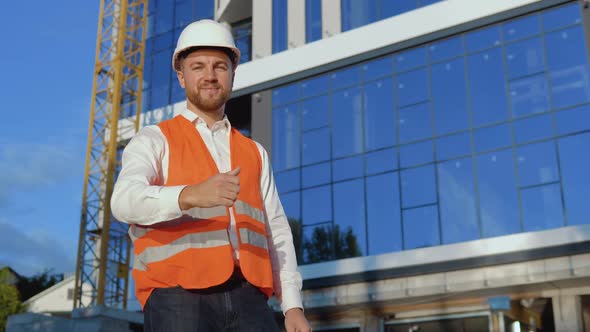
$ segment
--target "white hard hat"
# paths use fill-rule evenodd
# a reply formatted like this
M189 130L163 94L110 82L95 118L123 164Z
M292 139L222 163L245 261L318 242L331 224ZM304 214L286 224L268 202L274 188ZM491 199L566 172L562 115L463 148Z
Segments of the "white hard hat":
M181 33L178 39L177 45L173 55L172 64L174 70L179 70L178 56L181 52L193 47L217 47L226 48L234 53L234 70L239 62L240 56L240 51L236 46L230 29L224 24L208 19L203 19L189 24Z

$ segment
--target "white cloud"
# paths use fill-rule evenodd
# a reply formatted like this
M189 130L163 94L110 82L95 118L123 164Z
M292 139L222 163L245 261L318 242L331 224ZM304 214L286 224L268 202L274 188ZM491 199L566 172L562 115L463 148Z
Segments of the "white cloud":
M29 233L22 231L0 219L0 265L8 265L20 274L28 276L42 272L47 269L52 269L54 273L73 272L75 268L75 251L70 248L66 248L68 241L64 241L61 235L40 231L36 231ZM70 247L74 244L69 243Z
M47 186L58 184L65 179L74 176L81 176L83 173L83 155L75 145L65 143L41 143L37 144L27 143L10 143L0 145L0 206L6 205L10 197L11 193L35 190Z

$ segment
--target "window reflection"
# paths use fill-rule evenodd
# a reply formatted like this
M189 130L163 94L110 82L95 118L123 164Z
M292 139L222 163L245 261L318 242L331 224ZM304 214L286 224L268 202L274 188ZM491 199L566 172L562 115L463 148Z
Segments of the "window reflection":
M478 126L492 123L508 119L508 104L506 92L506 83L502 56L502 52L500 48L495 48L481 53L468 56L468 69L469 89L472 111L473 125Z
M474 176L472 162L471 158L451 161L438 164L438 182L443 243L452 243L476 239L480 237L475 198Z
M480 206L480 214L483 236L488 237L516 233L521 231L519 216L518 196L516 190L516 183L512 150L504 150L477 157L477 166L478 186Z
M469 117L467 105L467 95L465 77L465 61L463 57L455 60L434 65L431 68L432 92L432 101L434 116L435 130L437 134L443 134L469 128Z
M431 165L401 171L402 206L405 208L428 204L436 203L436 194L434 170L434 166Z
M332 201L332 194L330 186L324 186L302 191L302 224L307 225L332 221L332 211L331 207Z
M400 155L400 166L403 168L429 163L433 161L434 157L434 149L432 141L428 140L428 141L401 146L399 149Z
M529 188L521 191L522 209L523 217L524 231L535 231L555 228L563 226L563 211L562 209L560 189L558 184L553 184L539 187Z
M548 91L546 75L543 74L535 76L521 79L510 82L510 93L513 117L519 117L531 114L544 112L549 110L549 106Z
M330 103L329 96L325 95L305 100L301 103L302 107L302 129L305 130L320 128L329 125L330 119Z
M287 25L288 22L287 17L287 0L272 0L272 54L277 53L283 51L287 49L287 32L288 34Z
M519 147L517 150L517 161L520 186L527 186L545 183L559 180L555 148L555 144L552 140L547 142L540 143Z
M399 137L400 143L403 143L426 138L430 138L432 135L430 104L428 103L423 103L398 110L399 116Z
M433 246L440 244L439 226L438 219L438 213L436 205L433 205L424 207L405 210L403 212L404 242L404 249L408 250Z
M366 248L367 244L366 240L365 217L365 195L364 180L358 180L348 181L334 184L334 223L339 226L339 230L345 230L347 234L345 235L356 242L356 250L347 251L342 248L335 247L336 255L339 258L352 257L366 254Z
M543 115L531 117L513 122L514 133L515 139L515 143L520 144L542 139L553 136L553 123L551 114L545 114Z
M396 169L398 168L397 149L391 148L393 149L386 149L377 151L365 154L366 173L367 175L374 174Z
M339 181L359 177L363 176L363 160L362 156L355 156L357 157L346 158L342 159L334 160L332 164L333 170L333 181Z
M509 78L512 79L537 73L544 71L545 67L544 49L543 47L541 37L529 39L508 45L505 47L506 53L506 59Z
M362 104L362 97L360 88L357 87L345 90L333 94L332 102L333 114L333 128L332 132L333 148L332 153L333 157L339 157L361 152L363 151Z
M322 20L321 5L321 1L311 0L306 0L305 6L306 14L306 42L311 42L322 38Z
M396 142L396 123L393 93L393 79L389 78L366 84L363 89L364 103L365 145L367 150L377 149L394 145Z
M402 240L400 195L399 188L398 173L388 173L380 175L368 177L366 181L367 213L368 253L372 255L402 250L403 246Z
M559 154L563 188L563 192L567 214L567 225L587 224L590 213L590 204L588 204L588 197L590 197L590 161L590 155L587 153L580 153L580 148L586 147L590 146L590 133L582 134L559 139Z
M306 165L327 160L330 159L330 133L328 128L319 129L308 131L302 134L302 164Z
M331 180L331 172L330 163L324 163L315 165L302 168L302 187L309 187L329 183Z
M300 148L301 144L300 133L299 108L295 105L289 105L281 108L277 108L273 110L273 152L272 157L275 170L277 171L300 166Z

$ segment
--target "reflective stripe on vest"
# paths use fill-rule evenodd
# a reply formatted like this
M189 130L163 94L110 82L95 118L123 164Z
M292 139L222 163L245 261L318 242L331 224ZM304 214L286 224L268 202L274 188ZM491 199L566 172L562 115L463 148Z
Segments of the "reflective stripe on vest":
M224 217L227 215L227 211L226 207L222 206L215 206L217 207L206 208L202 208L196 207L192 208L185 212L186 214L177 219L171 221L160 223L160 228L163 224L167 227L174 226L175 224L179 224L186 221L197 221L203 219L210 219L218 217ZM142 237L149 232L156 228L132 225L128 231L130 238L134 241Z
M268 245L266 237L263 235L253 231L247 228L240 228L239 230L241 243L248 244L267 250L268 250Z
M134 258L134 264L133 268L142 271L146 271L146 265L152 263L164 260L185 250L197 248L209 248L227 245L230 244L227 232L227 230L218 230L214 231L188 234L165 245L147 248Z
M263 224L265 224L265 217L263 211L252 206L245 202L240 200L237 200L234 205L236 212L236 213L246 215L259 222Z

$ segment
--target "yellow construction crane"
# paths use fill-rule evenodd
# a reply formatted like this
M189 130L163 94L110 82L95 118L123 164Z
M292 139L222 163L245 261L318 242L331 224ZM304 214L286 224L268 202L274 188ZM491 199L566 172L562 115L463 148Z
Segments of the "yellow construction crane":
M141 107L141 100L148 0L100 0L100 7L88 140L76 272L76 285L74 291L74 308L84 307L92 305L103 305L126 309L129 284L130 241L127 235L127 227L114 219L111 214L110 199L119 165L120 155L124 145L123 137L129 137L138 130Z

